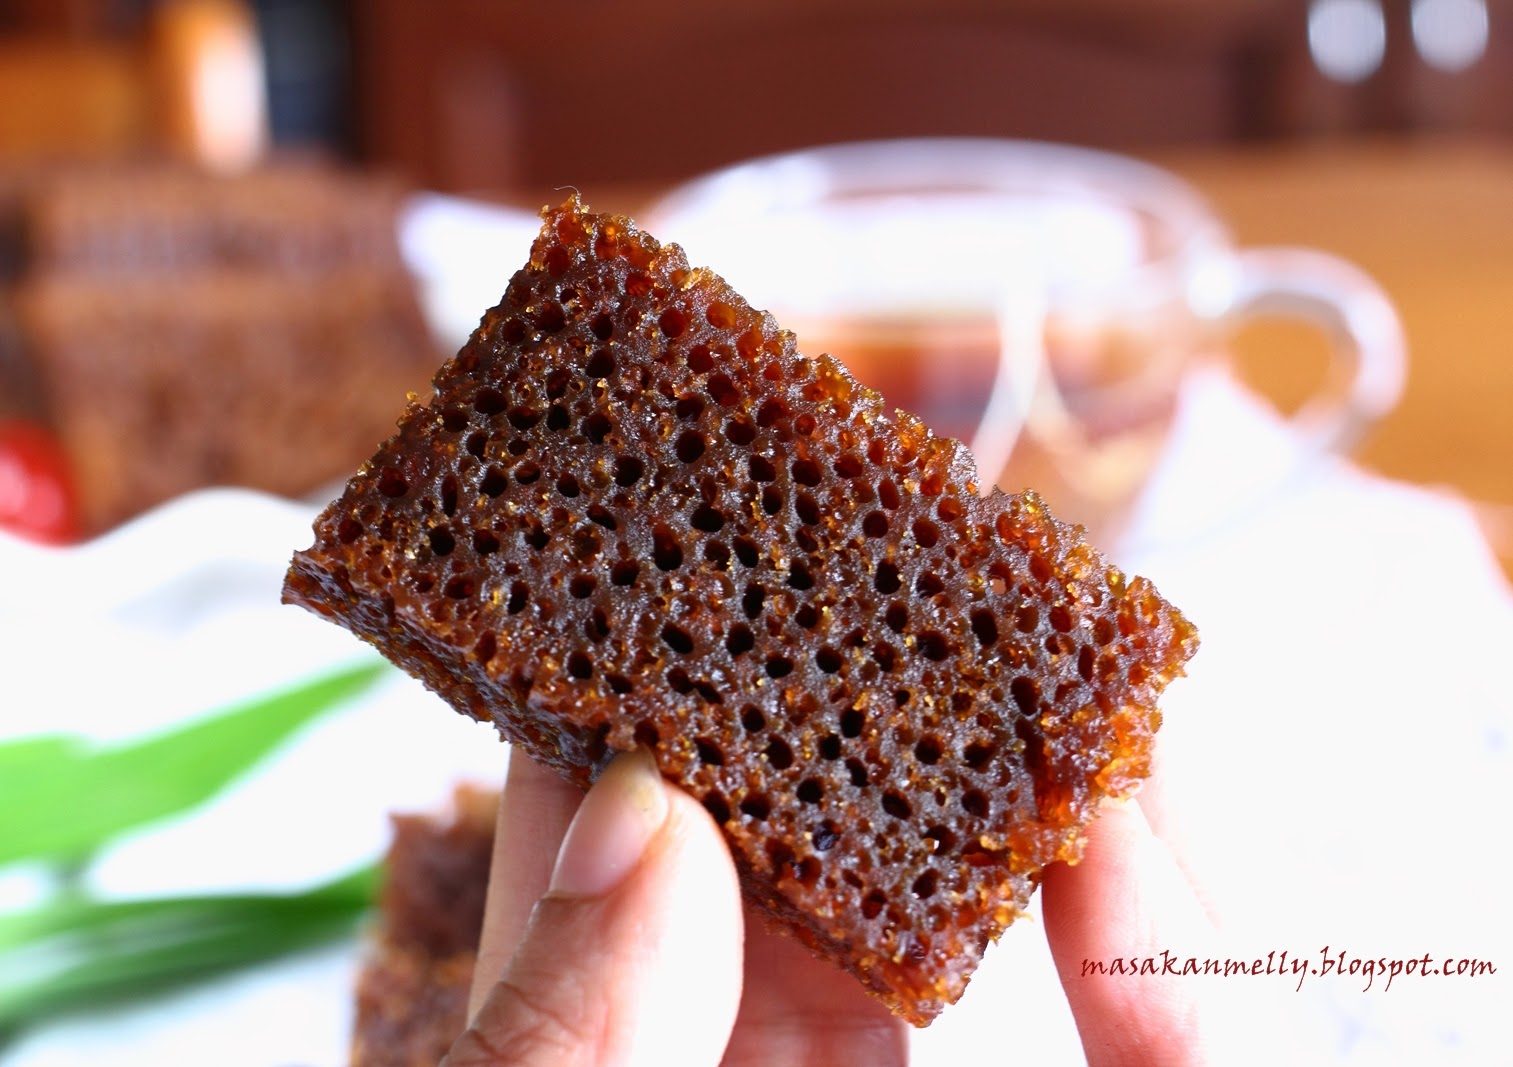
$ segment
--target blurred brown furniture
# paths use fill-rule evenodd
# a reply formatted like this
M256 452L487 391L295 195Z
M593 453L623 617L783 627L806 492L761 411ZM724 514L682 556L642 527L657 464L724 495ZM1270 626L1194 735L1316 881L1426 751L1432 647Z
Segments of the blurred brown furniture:
M266 141L266 112L256 28L249 8L239 0L166 0L153 6L150 18L130 32L107 35L90 15L98 5L59 3L49 21L38 4L24 21L24 32L0 36L0 161L100 160L151 155L170 155L228 169L248 164L260 154Z
M1409 339L1408 388L1400 406L1365 442L1359 455L1367 465L1397 478L1458 491L1475 501L1493 545L1513 573L1513 358L1513 144L1457 139L1386 139L1333 144L1162 153L1155 159L1181 173L1212 199L1243 244L1307 244L1350 258L1378 279L1398 306ZM1250 380L1281 401L1304 395L1309 365L1293 358L1295 348L1318 342L1293 330L1258 328L1236 340Z

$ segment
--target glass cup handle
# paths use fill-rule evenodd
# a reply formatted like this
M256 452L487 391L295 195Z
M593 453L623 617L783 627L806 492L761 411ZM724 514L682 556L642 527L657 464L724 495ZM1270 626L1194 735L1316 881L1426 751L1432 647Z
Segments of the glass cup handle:
M1406 374L1406 342L1401 322L1389 298L1374 280L1354 265L1322 251L1290 247L1262 247L1241 250L1218 259L1193 277L1190 294L1193 306L1204 318L1223 327L1264 315L1297 318L1314 322L1332 335L1332 364L1324 388L1297 412L1293 422L1308 452L1347 452L1371 426L1391 411L1402 395Z

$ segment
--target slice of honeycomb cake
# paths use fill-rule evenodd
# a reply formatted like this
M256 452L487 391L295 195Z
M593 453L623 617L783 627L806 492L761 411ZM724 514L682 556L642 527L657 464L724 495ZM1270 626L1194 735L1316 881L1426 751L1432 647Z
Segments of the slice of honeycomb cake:
M575 198L551 211L524 267L460 353L437 373L429 407L412 402L390 439L316 522L314 547L295 555L284 596L353 630L450 702L584 787L618 750L651 749L664 775L700 799L725 832L749 899L819 954L847 970L907 1020L923 1026L961 995L985 948L1024 910L1047 862L1074 858L1100 797L1128 795L1148 770L1159 694L1197 648L1196 630L1143 579L1125 577L1032 495L981 494L968 450L885 405L829 357L805 358L772 318L624 218L587 213Z

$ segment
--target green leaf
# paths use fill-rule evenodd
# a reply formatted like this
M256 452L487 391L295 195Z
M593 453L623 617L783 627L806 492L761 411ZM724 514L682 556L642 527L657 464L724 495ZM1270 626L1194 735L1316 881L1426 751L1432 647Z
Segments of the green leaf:
M0 1046L23 1027L64 1012L101 1007L147 995L347 935L375 898L380 868L367 866L302 893L206 896L102 902L73 897L56 900L21 914L0 918Z
M307 724L369 687L389 669L380 661L365 663L219 712L160 735L112 747L92 750L72 738L58 736L32 737L0 746L0 866L25 859L72 860L90 853L121 833L188 810L208 800Z

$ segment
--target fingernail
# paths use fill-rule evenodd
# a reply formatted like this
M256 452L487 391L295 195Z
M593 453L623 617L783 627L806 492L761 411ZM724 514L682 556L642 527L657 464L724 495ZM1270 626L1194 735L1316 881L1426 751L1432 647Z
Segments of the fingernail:
M549 886L550 896L598 896L613 890L639 862L650 841L666 819L668 807L659 772L651 755L642 750L617 755L587 794L564 838Z

